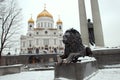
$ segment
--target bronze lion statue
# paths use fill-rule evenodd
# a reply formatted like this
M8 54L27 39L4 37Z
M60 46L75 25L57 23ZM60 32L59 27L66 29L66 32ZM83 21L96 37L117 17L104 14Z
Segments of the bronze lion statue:
M65 45L65 47L64 54L60 56L59 55L57 56L58 62L59 63L69 63L73 62L73 63L77 62L79 57L84 56L91 56L92 54L92 52L90 48L88 47L86 47L83 45L80 33L76 30L72 28L72 29L67 30L63 36L63 42Z

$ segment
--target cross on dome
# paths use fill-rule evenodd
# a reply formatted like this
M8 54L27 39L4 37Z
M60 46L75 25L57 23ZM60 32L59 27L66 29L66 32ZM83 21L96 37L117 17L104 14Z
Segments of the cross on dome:
M32 18L32 13L31 15L30 13L31 17L28 21L28 23L34 23L34 20Z
M44 4L44 11L46 8L46 4Z
M46 4L44 4L44 10L42 12L38 14L37 18L44 17L48 17L53 18L53 17L46 9Z

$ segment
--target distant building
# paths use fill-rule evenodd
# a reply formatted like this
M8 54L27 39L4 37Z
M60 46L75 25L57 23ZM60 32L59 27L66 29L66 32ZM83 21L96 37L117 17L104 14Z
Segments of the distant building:
M25 35L21 35L20 42L21 46L20 44L20 54L36 54L51 53L63 53L64 49L64 46L62 40L63 32L62 27L63 29L63 24L61 20L60 21L60 17L56 23L56 25L54 28L54 22L53 17L46 9L45 7L44 9L41 13L37 15L36 23L36 27L35 28L35 23L33 19L32 20L32 16L28 21L28 27L27 34Z

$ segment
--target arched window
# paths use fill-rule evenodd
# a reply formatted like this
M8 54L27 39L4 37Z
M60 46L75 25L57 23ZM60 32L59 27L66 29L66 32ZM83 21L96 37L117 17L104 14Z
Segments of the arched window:
M25 41L23 41L23 47L25 47Z
M44 27L46 27L46 22L44 22Z
M29 47L33 46L31 45L32 41L33 40L29 40Z
M36 54L39 54L39 49L37 47L36 52Z
M37 26L40 27L40 23L39 22Z
M43 22L41 22L41 27L43 27Z
M54 32L54 35L56 35L56 32Z
M29 25L30 29L32 26L33 25Z
M48 23L48 27L50 27L50 23Z
M47 32L49 31L45 31L45 34L49 33Z
M60 29L62 29L60 25L59 28Z
M40 32L36 32L37 36L39 33Z
M39 45L39 39L36 39L36 45Z
M31 34L28 35L31 36Z
M49 45L49 39L44 39L44 45Z
M56 45L56 39L54 39L54 45Z
M62 47L62 40L60 40L60 44Z
M30 31L32 29L32 25L30 23L29 27Z
M52 23L51 26L52 28Z
M29 49L28 54L32 54L32 51L30 50Z

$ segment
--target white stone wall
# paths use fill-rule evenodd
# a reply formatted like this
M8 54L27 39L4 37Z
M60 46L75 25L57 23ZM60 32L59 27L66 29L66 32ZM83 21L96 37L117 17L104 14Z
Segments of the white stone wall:
M54 22L52 18L46 17L41 17L37 19L36 24L37 24L36 27L39 28L49 28L47 27L52 28L54 23Z

